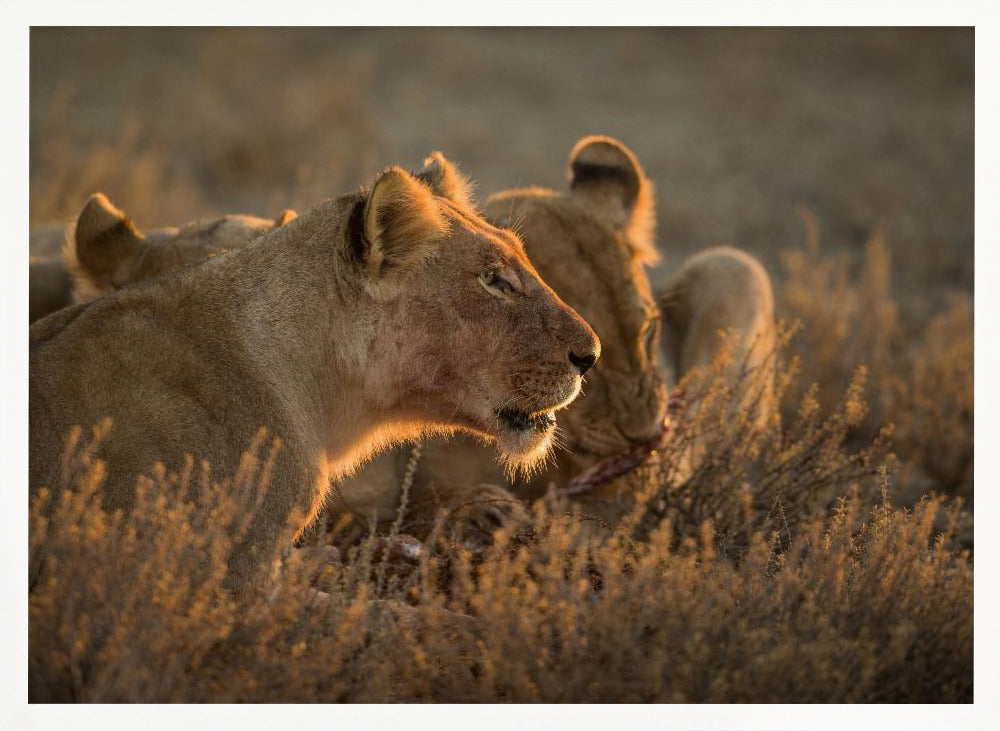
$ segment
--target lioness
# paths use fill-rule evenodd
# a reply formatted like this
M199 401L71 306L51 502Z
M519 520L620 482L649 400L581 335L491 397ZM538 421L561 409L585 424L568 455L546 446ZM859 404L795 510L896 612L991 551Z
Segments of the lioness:
M210 462L216 475L234 474L242 450L262 425L284 442L269 487L243 541L230 558L228 584L236 590L246 585L262 557L268 554L293 510L313 520L333 479L345 477L372 453L403 440L462 429L496 443L509 464L532 464L545 457L556 429L554 412L570 403L580 391L582 376L599 358L600 344L592 329L539 278L515 233L490 225L469 207L438 197L410 174L394 166L379 176L371 188L321 203L245 246L137 287L127 287L92 302L71 306L36 323L30 330L30 487L60 486L60 459L65 436L73 425L88 426L110 416L115 429L98 454L106 462L105 504L128 510L135 498L135 479L159 461L176 468L186 452ZM109 217L109 237L121 221Z
M159 276L179 267L199 262L220 251L243 246L262 234L295 218L295 211L285 210L275 220L246 215L233 214L210 220L197 220L181 226L156 229L144 234L100 192L88 199L71 232L60 226L42 226L30 232L29 290L31 323L74 302L86 302L132 283Z

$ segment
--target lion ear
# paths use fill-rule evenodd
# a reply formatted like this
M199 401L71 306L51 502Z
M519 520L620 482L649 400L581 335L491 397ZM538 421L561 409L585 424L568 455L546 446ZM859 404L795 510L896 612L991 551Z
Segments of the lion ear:
M276 228L284 225L297 218L297 212L291 209L285 209L274 221L274 227Z
M592 135L580 139L570 153L570 188L572 193L585 201L591 210L606 220L615 228L623 231L637 259L646 264L655 263L660 258L655 243L655 186L645 175L635 155L621 142L608 136Z
M406 273L419 265L433 249L433 244L447 233L448 224L432 192L413 176L398 167L391 167L380 175L371 190L365 203L363 230L365 245L364 254L370 281L374 285L390 284L401 280Z
M428 185L435 195L448 199L460 207L469 208L475 208L472 192L472 184L458 169L457 165L448 160L440 151L434 151L423 162L424 167L414 173L414 177Z
M129 276L144 253L147 245L143 233L102 193L96 193L89 198L77 220L73 241L68 243L64 250L64 262L76 279L78 297L89 299L116 289L128 282Z

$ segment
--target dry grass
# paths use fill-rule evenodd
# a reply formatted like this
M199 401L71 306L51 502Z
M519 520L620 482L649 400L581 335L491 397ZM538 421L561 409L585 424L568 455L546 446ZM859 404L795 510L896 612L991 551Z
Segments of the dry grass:
M891 293L892 259L882 237L876 233L867 244L860 266L852 269L846 256L822 253L813 218L804 212L807 229L806 246L784 252L785 282L779 293L779 310L802 324L792 348L806 378L800 387L787 390L784 406L787 413L802 395L802 388L813 388L820 404L830 409L859 367L869 371L864 397L872 405L863 418L852 426L849 435L857 440L866 439L889 424L894 427L893 449L901 461L900 479L893 493L897 504L911 505L929 490L963 498L970 506L973 498L974 331L970 296L955 294L950 297L943 312L936 313L927 321L907 326L899 316L899 308ZM971 513L962 520L963 541L971 546Z
M32 701L169 701L770 702L969 702L972 694L972 560L953 540L961 504L946 508L942 498L923 499L912 509L893 508L886 500L890 480L881 439L856 452L843 445L846 432L866 414L856 382L829 416L807 399L793 428L762 441L728 425L710 438L728 440L738 458L712 461L680 487L659 488L664 463L647 470L645 493L619 527L596 531L577 517L540 501L530 530L514 535L500 531L491 547L472 552L433 535L414 561L393 562L371 537L316 575L316 567L287 550L254 595L237 602L221 588L226 551L256 503L271 455L253 446L236 478L213 485L189 464L180 476L161 472L147 482L131 520L102 512L98 489L104 473L87 442L70 444L64 471L71 487L57 501L44 494L32 503L29 681Z
M866 371L861 367L832 412L825 412L817 400L815 386L806 392L795 415L783 425L777 417L764 427L754 427L743 413L733 413L734 389L725 378L724 354L717 359L717 373L696 409L675 425L673 439L657 453L654 461L635 472L633 489L639 504L625 522L634 521L638 537L645 537L667 518L678 540L697 536L710 524L721 553L736 560L759 533L776 536L788 545L798 524L819 514L848 492L855 489L868 504L878 495L878 477L894 464L889 448L892 429L887 427L860 447L847 446L847 435L865 419L868 410L862 395ZM784 389L799 380L790 364L779 373L778 383ZM680 481L675 468L687 458L695 460L693 470Z

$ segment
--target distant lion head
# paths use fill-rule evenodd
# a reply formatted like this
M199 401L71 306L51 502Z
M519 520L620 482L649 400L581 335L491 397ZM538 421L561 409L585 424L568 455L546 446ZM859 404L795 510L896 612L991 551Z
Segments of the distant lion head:
M591 136L580 139L570 154L569 190L562 192L533 188L512 190L491 196L485 207L486 217L497 225L515 228L523 241L526 253L542 278L593 327L602 343L602 359L587 376L583 395L560 418L566 446L585 462L615 454L658 437L665 417L666 397L659 360L660 313L651 292L645 268L659 259L654 240L655 216L654 189L631 150L611 137ZM424 175L430 181L441 179L449 191L448 175L435 172L433 159Z
M273 220L244 215L228 215L213 219L188 223L178 228L163 228L144 233L102 193L96 193L89 198L77 220L73 236L67 239L63 249L63 263L73 278L73 295L76 302L86 302L133 283L161 276L179 268L201 262L219 252L244 246L262 234L295 218L295 211L286 210Z

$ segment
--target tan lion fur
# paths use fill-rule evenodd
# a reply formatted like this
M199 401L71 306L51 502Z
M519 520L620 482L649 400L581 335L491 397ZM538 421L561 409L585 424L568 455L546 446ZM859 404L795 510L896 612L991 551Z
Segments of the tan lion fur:
M65 436L75 424L88 428L109 417L114 427L96 455L106 463L104 502L127 511L134 500L136 479L159 463L180 470L186 453L209 463L216 476L234 474L243 451L262 426L283 442L269 485L245 538L230 558L230 586L244 587L292 514L301 515L300 530L314 517L333 479L345 477L372 453L404 440L460 428L496 442L510 461L534 460L545 453L552 434L512 432L498 422L496 409L512 403L529 412L563 407L579 392L580 374L566 356L569 351L597 356L600 346L592 330L540 280L514 233L492 227L471 210L429 194L421 183L400 168L389 168L369 190L326 201L245 246L137 287L127 287L94 301L69 307L33 325L30 332L30 489L63 487L60 465ZM520 284L515 297L492 296L480 284L484 270L497 271ZM370 266L373 254L382 257L379 267Z
M172 227L157 229L145 234L102 193L96 193L87 201L76 222L73 237L67 240L62 252L64 265L74 281L73 297L76 302L87 302L133 283L154 278L188 265L201 262L210 256L226 250L243 247L262 234L295 218L295 211L285 210L275 220L240 214L231 214L215 219L194 221L177 228Z
M58 256L51 257L30 257L29 262L29 324L72 303L72 279Z
M727 380L742 387L734 399L734 407L748 414L752 423L759 427L774 414L774 351L777 344L772 283L766 270L758 260L746 252L724 246L707 249L688 258L681 267L662 287L658 297L664 317L663 349L666 363L672 373L689 378L688 390L695 395L705 385L692 381L700 370L705 375L727 337L734 338Z
M296 212L287 209L273 220L233 213L216 219L194 221L179 227L162 228L143 233L100 192L88 200L75 224L70 226L46 225L33 228L29 235L30 256L29 273L30 323L74 302L87 302L129 284L157 277L184 266L199 262L218 252L244 246L260 235L295 218Z

